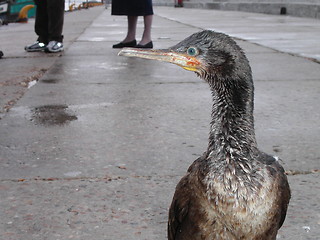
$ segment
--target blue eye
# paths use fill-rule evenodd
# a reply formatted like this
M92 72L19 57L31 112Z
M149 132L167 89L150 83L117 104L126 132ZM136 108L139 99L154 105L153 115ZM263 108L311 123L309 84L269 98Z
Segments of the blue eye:
M191 56L194 56L198 55L198 50L194 47L189 47L187 50L187 54Z

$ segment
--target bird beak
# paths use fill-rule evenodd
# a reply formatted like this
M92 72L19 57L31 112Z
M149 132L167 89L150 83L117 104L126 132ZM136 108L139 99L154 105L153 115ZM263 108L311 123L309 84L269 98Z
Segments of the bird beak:
M175 64L187 70L196 72L199 70L201 63L194 57L190 56L186 54L174 52L175 51L165 49L163 50L156 50L152 49L148 50L135 48L125 48L119 52L118 56L137 57L147 59L163 61L163 62L167 62Z

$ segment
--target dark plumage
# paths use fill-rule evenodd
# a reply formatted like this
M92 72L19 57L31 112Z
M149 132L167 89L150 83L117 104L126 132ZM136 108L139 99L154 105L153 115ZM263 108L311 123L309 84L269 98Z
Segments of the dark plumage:
M283 225L290 197L290 191L286 176L282 167L275 158L260 151L257 146L254 129L253 110L253 84L250 65L245 55L238 45L227 35L211 31L203 31L192 35L176 45L166 50L152 50L124 49L119 55L133 56L171 62L196 73L209 84L213 96L212 118L207 151L189 167L187 174L178 183L169 212L168 233L168 240L275 240L278 230Z

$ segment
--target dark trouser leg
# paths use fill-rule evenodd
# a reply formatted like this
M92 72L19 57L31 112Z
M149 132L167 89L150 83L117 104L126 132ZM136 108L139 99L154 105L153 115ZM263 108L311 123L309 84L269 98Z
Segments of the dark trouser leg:
M63 37L62 32L63 28L64 16L65 0L46 0L47 2L48 25L49 41L55 40L54 41L62 42L63 41Z
M35 3L37 7L36 11L35 28L35 32L38 36L38 41L42 42L46 44L48 43L49 32L48 31L48 23L47 4L47 0L35 0Z

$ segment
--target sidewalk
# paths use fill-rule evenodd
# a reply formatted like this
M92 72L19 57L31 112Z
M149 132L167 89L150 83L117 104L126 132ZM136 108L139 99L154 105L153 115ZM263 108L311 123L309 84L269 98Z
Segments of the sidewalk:
M0 71L1 101L3 96L9 101L8 94L17 97L16 90L11 87L18 87L22 92L7 112L1 114L0 125L0 240L60 240L71 239L122 240L141 239L156 240L165 239L168 210L176 184L192 162L206 149L211 107L211 97L207 85L191 73L169 64L117 56L118 51L110 47L123 38L126 30L126 17L110 16L110 10L99 7L66 14L65 31L65 52L61 54L27 53L23 51L23 46L35 40L32 20L26 25L12 25L0 27L0 50L4 51L5 58L0 60ZM155 7L153 31L155 48L167 48L202 28L214 29L234 36L247 54L252 66L255 84L255 125L257 138L260 148L266 152L281 156L293 192L287 218L279 234L279 239L296 240L318 240L320 235L320 186L319 112L320 102L320 79L319 50L320 27L319 20L235 12ZM40 80L30 89L22 88L20 82L29 82L29 76ZM141 35L143 23L139 18L138 39ZM18 86L10 86L2 90L14 80Z
M19 23L0 26L0 50L4 52L4 56L0 63L0 119L8 109L10 109L23 95L27 91L29 83L38 80L54 63L61 54L26 53L23 47L29 44L35 42L37 37L34 32L34 19L29 19L28 24L23 24ZM85 10L70 13L66 13L65 17L64 32L64 45L66 50L78 37L104 9L102 8L93 8L89 11Z

